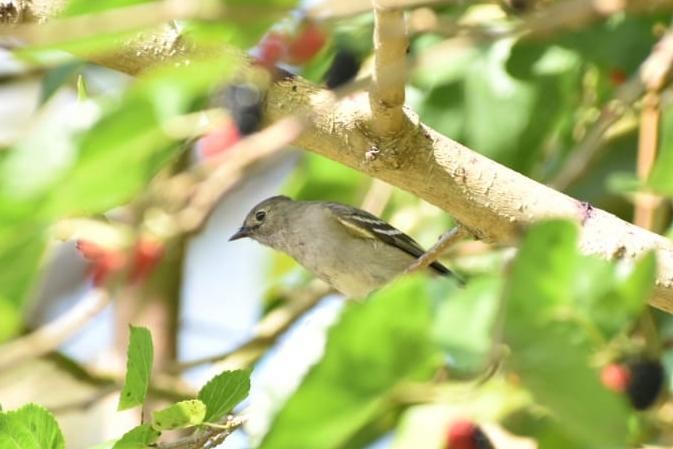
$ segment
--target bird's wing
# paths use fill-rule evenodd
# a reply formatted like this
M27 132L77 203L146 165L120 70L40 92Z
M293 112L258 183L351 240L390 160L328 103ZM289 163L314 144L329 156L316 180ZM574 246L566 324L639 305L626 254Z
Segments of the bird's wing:
M414 239L374 215L362 210L357 210L347 206L337 203L327 203L328 208L336 220L345 227L348 232L357 237L375 240L380 240L405 252L415 258L421 257L425 252ZM429 266L438 273L444 275L454 274L440 263L435 261Z

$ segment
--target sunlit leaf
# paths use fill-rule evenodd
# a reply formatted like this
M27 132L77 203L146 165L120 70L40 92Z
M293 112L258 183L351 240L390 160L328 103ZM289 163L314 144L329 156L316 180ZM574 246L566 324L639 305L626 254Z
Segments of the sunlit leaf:
M280 411L260 447L264 449L280 449L337 448L352 436L385 405L385 396L402 381L427 379L438 360L438 352L430 337L431 314L425 279L418 277L401 280L381 290L365 302L350 304L338 323L330 330L324 357L308 374L299 388Z
M4 413L0 412L0 448L17 449L63 449L65 445L63 436L57 422L51 412L37 404L28 404L17 410Z
M580 259L577 248L577 227L569 222L552 221L536 225L529 232L520 249L505 296L506 317L504 327L505 338L512 350L507 362L540 404L545 405L566 431L580 440L595 447L613 447L626 445L628 414L625 401L602 386L596 370L589 365L593 349L589 342L591 337L583 323L567 319L574 306L573 283Z
M184 428L202 424L206 415L206 406L201 400L186 400L174 404L161 410L154 411L152 414L152 426L158 430L167 430Z
M147 393L153 361L153 347L151 334L148 329L141 327L130 326L130 333L127 357L127 369L123 388L120 394L118 409L123 410L143 404Z
M157 441L160 435L159 431L154 429L150 424L142 424L132 429L126 433L117 441L113 444L112 449L145 449L151 444Z
M250 387L250 372L243 370L238 370L234 371L225 371L212 378L208 383L203 386L199 392L198 397L207 407L207 412L204 420L211 422L217 421L228 413L240 402L247 397Z

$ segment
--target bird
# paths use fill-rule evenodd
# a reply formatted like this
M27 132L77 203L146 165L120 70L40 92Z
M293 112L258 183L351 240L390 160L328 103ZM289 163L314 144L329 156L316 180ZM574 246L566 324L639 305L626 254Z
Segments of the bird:
M336 290L351 298L364 298L402 273L425 252L415 240L369 212L347 205L330 201L306 201L294 200L286 196L280 195L265 199L253 207L245 218L242 226L230 237L230 241L246 238L251 238L261 244L286 253ZM452 276L462 283L458 276L439 262L435 261L427 267L437 275Z

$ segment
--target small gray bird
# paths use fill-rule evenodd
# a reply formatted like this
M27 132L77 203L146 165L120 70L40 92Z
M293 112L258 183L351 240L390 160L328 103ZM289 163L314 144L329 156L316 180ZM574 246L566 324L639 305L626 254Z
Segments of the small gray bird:
M286 253L337 290L350 297L365 297L372 291L385 284L404 271L415 260L424 254L424 250L410 237L368 212L342 204L324 201L295 201L285 196L274 196L259 203L249 212L242 226L229 240L249 237L267 246ZM429 268L441 275L455 275L439 262L433 262Z

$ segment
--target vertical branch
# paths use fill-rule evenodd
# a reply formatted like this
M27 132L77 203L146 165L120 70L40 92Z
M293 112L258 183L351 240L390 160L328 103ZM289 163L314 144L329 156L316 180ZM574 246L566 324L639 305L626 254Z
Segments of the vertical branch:
M639 74L647 92L644 98L640 124L637 169L638 178L642 181L646 180L650 174L656 160L661 112L659 93L664 86L673 66L673 34L670 29L657 44L651 55L642 65ZM644 228L656 231L658 226L657 222L660 215L662 202L661 198L651 193L643 192L637 195L634 216L634 223Z
M640 181L645 182L650 174L657 155L659 125L660 123L660 101L659 96L656 92L650 91L644 98L640 122L637 167L637 174ZM656 232L658 211L661 204L661 198L654 194L647 192L641 192L636 195L634 218L634 224Z
M369 96L372 115L372 123L376 131L382 134L395 134L402 127L404 116L402 109L405 99L406 65L406 54L408 43L404 18L404 11L386 8L382 0L373 0L375 17L374 40L375 63L372 83Z

